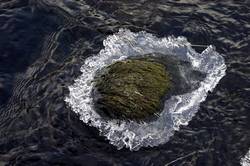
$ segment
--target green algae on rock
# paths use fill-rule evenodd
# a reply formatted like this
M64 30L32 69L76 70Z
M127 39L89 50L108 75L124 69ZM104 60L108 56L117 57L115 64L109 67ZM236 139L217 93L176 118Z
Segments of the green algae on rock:
M117 62L105 68L103 73L98 76L95 80L96 82L94 99L97 110L112 118L121 119L132 119L141 120L155 114L160 111L162 104L162 100L167 92L171 86L169 75L166 70L164 65L157 62L152 61L148 61L145 59L133 59L127 60Z

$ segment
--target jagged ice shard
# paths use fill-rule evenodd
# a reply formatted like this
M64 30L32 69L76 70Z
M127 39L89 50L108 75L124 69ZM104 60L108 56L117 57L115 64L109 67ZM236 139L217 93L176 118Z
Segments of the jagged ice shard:
M250 151L249 151L244 158L241 159L241 165L244 166L250 166Z
M199 104L206 99L207 93L215 88L221 78L225 75L226 67L223 57L218 53L215 50L214 46L209 46L201 53L197 53L191 46L185 37L176 37L158 38L150 33L142 32L134 33L125 29L120 29L119 32L107 37L108 38L102 42L105 48L100 51L98 55L87 58L81 68L82 75L81 75L76 79L74 84L69 87L69 96L65 98L66 103L69 105L74 112L79 114L81 120L91 126L93 126L99 129L101 135L105 136L109 141L119 149L126 147L132 150L137 150L143 147L151 147L166 143L175 131L179 129L180 125L187 125L188 123L199 109ZM175 56L185 61L189 61L194 69L206 74L206 76L204 80L200 82L199 87L192 91L181 95L173 96L165 101L163 111L157 116L159 116L156 120L148 122L140 123L134 121L106 120L99 115L95 110L93 100L91 93L94 86L93 80L96 72L106 66L118 61L120 61L130 57L143 55L151 53L158 53L168 55Z

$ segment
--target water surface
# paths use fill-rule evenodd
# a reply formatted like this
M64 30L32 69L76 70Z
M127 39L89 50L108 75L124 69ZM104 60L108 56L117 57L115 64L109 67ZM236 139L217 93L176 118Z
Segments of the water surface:
M249 0L235 1L203 1L197 0L190 2L183 0L176 1L155 0L125 1L85 0L1 0L0 5L0 142L0 164L17 165L121 165L131 166L136 165L155 166L168 165L192 165L203 166L240 165L242 159L248 152L250 145L250 107L249 103L250 87L250 46L250 4ZM79 118L66 104L64 100L69 93L68 88L80 74L80 68L87 57L95 56L104 47L102 42L109 35L116 33L121 28L126 28L134 32L145 31L160 37L171 36L185 36L197 52L202 52L207 45L214 45L217 52L223 54L227 68L226 74L220 81L214 90L210 93L188 125L181 127L167 143L153 148L142 148L138 151L132 152L128 149L118 150L99 134L98 130L83 123Z

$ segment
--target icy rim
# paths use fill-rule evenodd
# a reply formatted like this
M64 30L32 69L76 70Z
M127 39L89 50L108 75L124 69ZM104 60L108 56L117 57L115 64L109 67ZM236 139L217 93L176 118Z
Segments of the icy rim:
M126 147L132 150L138 150L142 147L150 146L151 147L167 142L174 133L174 131L179 129L180 125L187 125L188 123L197 111L201 102L205 100L208 91L212 91L220 80L225 75L226 67L223 57L215 51L214 47L210 46L208 47L200 54L195 51L185 37L176 37L159 38L149 33L143 32L134 33L129 30L124 29L120 29L119 32L107 37L103 42L105 48L100 51L98 55L87 58L84 64L81 68L82 75L77 78L72 86L69 86L69 96L65 98L66 103L70 106L72 110L80 115L80 119L85 123L99 129L101 135L103 135L114 145L119 149ZM191 62L193 68L202 72L206 73L206 77L200 84L199 88L189 93L172 97L165 101L165 105L163 110L159 115L158 119L149 123L137 123L133 121L122 121L114 120L106 121L95 112L93 104L93 100L91 96L91 92L94 85L92 80L93 80L96 71L117 61L123 60L129 57L144 55L150 53L159 53L178 57Z
M249 151L246 155L241 161L241 165L244 166L250 166L250 149Z

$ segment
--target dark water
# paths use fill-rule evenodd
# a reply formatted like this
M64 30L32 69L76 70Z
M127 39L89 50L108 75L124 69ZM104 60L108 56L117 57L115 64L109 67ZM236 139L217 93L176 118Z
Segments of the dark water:
M175 1L157 0L123 0L117 1L91 0L0 0L0 165L76 165L93 166L116 165L133 166L141 165L152 166L171 165L224 166L240 165L240 159L248 152L250 145L250 6L250 0L229 1L204 1L196 0L188 2L184 0ZM78 116L66 106L64 99L68 94L68 87L80 74L80 68L85 58L96 54L103 48L102 41L109 35L117 32L119 28L126 28L135 32L143 30L160 37L172 35L177 36L186 36L191 43L199 45L215 45L218 52L223 53L228 68L226 73L213 92L208 95L206 101L202 103L199 111L188 126L183 126L166 144L152 148L143 148L136 152L132 152L127 149L117 150L103 137L99 136L97 130L86 125L80 121ZM195 47L198 51L202 51L204 47Z

